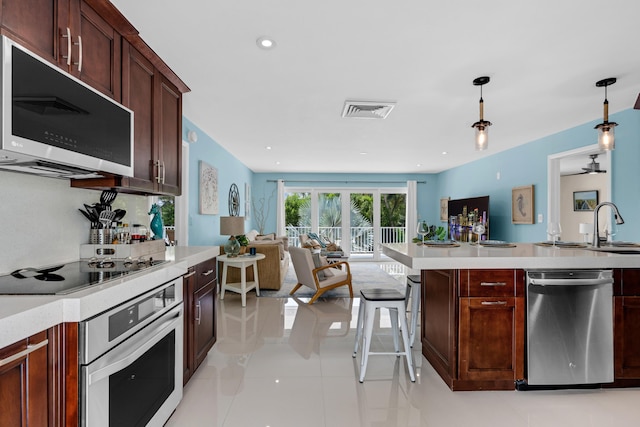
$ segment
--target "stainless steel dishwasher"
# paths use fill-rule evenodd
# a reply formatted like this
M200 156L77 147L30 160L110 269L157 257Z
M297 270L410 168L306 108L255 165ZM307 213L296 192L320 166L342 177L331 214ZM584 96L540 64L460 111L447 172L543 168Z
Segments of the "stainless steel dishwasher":
M606 383L614 381L613 342L613 283L612 270L553 270L549 271L527 271L527 385L562 386Z

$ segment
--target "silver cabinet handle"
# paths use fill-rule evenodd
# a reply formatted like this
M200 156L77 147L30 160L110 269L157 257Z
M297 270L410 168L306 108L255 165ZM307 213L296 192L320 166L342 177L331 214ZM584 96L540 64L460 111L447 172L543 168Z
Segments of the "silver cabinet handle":
M4 359L0 359L0 367L4 366L16 360L20 359L37 350L47 345L48 345L48 339L46 339L36 344L29 344L26 349Z
M196 305L197 313L196 320L198 325L202 324L201 323L201 304L199 300Z
M165 162L163 160L162 163L162 184L165 184L165 180L166 172Z
M63 38L67 38L67 55L62 57L65 59L68 66L71 65L71 51L72 47L71 32L69 27L67 27L66 30L66 34L61 35Z
M160 162L161 161L157 160L155 161L154 162L154 166L157 167L157 174L155 178L155 179L157 183L161 183L160 169L161 167Z
M83 54L82 40L81 36L78 36L78 43L73 43L79 47L79 59L77 63L75 63L73 64L78 66L78 72L82 72Z
M483 286L506 286L506 282L481 282L480 285Z
M214 271L215 270L211 269L206 272L202 273L203 276L208 276L214 272Z
M183 279L187 279L187 278L191 277L197 273L194 271L192 272L191 272L183 276Z
M506 305L507 303L507 301L483 301L482 300L481 305Z

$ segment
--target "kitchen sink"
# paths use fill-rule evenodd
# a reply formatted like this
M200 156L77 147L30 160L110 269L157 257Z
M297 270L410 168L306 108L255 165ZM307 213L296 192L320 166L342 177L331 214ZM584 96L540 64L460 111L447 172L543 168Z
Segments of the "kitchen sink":
M613 242L609 244L603 244L600 248L593 247L589 247L586 249L594 251L611 253L622 254L633 254L640 255L640 244L627 242Z

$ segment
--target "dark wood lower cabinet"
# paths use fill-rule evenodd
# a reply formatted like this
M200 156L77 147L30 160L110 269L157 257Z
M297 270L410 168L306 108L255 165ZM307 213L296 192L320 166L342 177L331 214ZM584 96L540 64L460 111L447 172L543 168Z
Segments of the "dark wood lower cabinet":
M618 296L614 298L614 316L615 320L614 341L614 358L615 369L614 374L616 379L640 379L640 339L638 339L640 332L640 296Z
M514 390L516 380L524 378L525 303L524 294L524 274L519 270L423 270L422 275L422 349L425 357L452 390Z
M34 335L0 350L0 426L21 426L38 427L75 426L79 424L78 411L78 391L77 324L62 324Z
M214 258L191 267L184 277L184 320L184 358L183 381L185 385L206 357L208 352L216 341L216 315L215 308L217 291L216 260Z
M487 382L486 386L479 384L473 384L474 388L513 388L515 380L523 378L524 338L524 297L516 298L512 297L504 298L470 297L472 298L460 298L459 355L459 380L465 380Z

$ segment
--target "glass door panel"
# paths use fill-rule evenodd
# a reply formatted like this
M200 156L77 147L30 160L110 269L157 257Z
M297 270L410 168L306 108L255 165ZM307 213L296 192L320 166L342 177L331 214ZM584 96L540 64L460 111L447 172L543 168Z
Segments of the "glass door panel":
M341 246L342 240L342 197L340 193L318 193L318 234L327 238L339 246Z
M359 255L367 257L373 257L375 244L374 243L375 239L373 221L374 223L374 195L371 193L350 193L350 224L349 231L350 233L351 255Z

